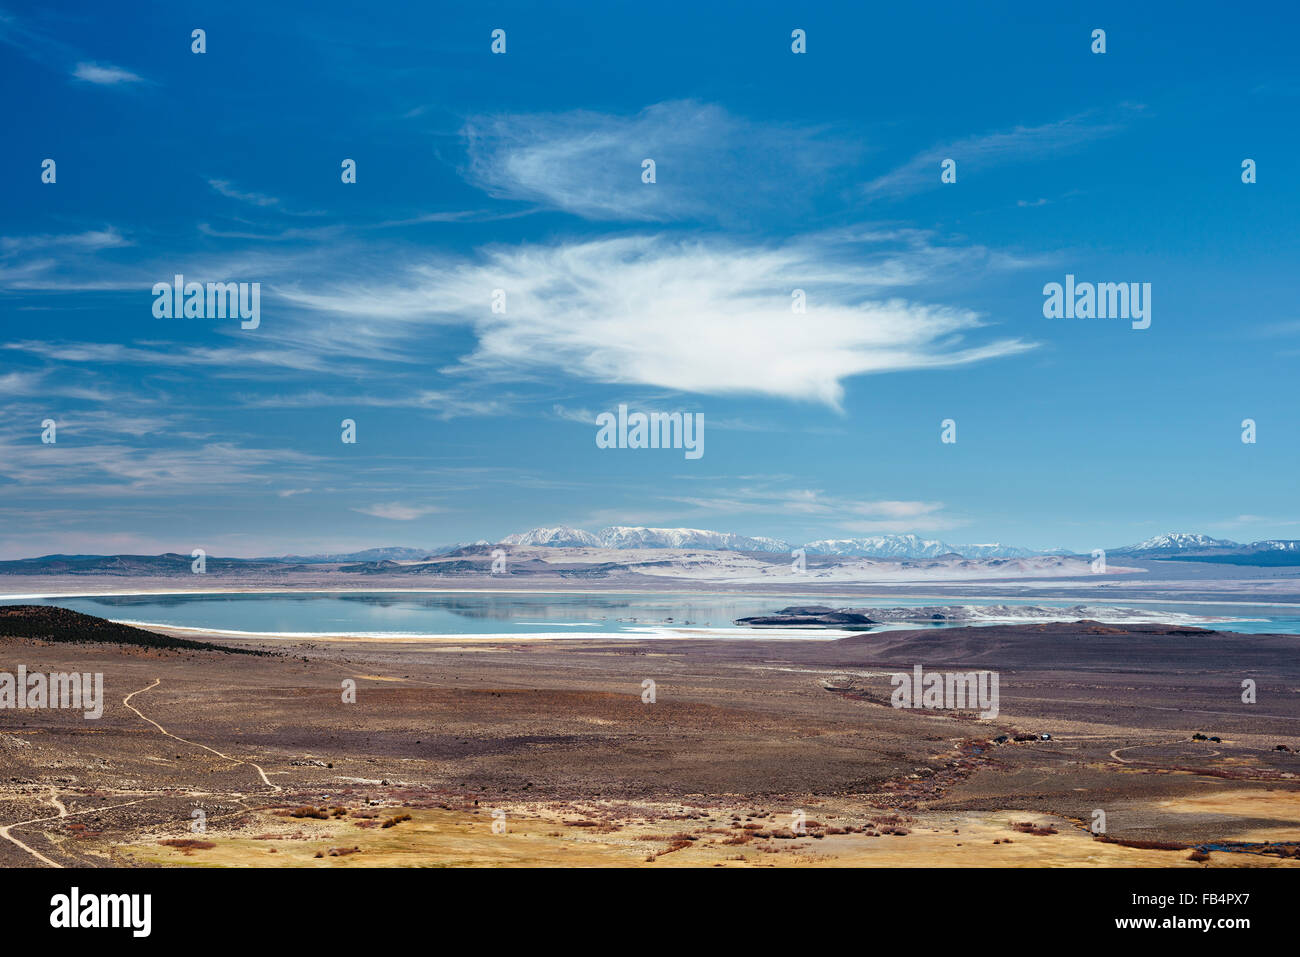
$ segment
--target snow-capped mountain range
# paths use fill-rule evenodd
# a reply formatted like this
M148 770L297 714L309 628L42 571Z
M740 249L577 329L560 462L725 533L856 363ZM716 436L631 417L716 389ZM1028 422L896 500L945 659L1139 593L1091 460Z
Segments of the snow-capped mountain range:
M1157 551L1179 551L1187 549L1214 548L1226 547L1231 548L1241 547L1240 543L1224 539L1216 539L1205 535L1188 533L1170 533L1153 537L1139 543L1112 549L1115 553L1127 553Z
M799 546L779 539L691 528L657 528L637 526L610 526L593 533L566 526L534 529L505 537L500 544L554 547L579 547L615 549L658 548L786 553L800 546L810 555L874 558L923 559L954 555L969 559L1023 558L1038 555L1070 555L1076 552L1062 548L1036 550L1002 543L954 544L913 534L888 534L864 537L819 539ZM1140 543L1107 549L1112 554L1151 558L1177 556L1276 553L1300 554L1300 540L1266 540L1245 544L1194 533L1170 533L1152 537Z
M825 539L807 543L803 547L807 553L856 557L930 558L948 554L955 554L968 558L996 558L1027 557L1036 553L1032 550L998 543L968 544L949 544L942 541L922 538L914 534L890 534L863 538Z
M603 528L594 533L566 526L538 528L508 536L500 542L507 545L558 547L597 547L614 549L659 548L761 552L789 554L796 546L783 540L690 528L658 528L635 526L614 526ZM910 534L819 540L802 546L808 554L836 555L849 557L928 558L954 554L972 558L1007 557L1026 557L1037 553L1032 550L999 544L952 545Z
M560 547L595 547L615 549L654 548L694 548L704 550L777 552L789 552L793 547L786 542L764 537L749 537L736 534L689 528L662 528L615 526L603 528L594 534L580 529L562 526L534 529L505 537L500 544Z
M1300 556L1300 540L1286 540L1270 539L1244 543L1197 534L1173 533L1154 537L1143 542L1111 550L1115 554L1149 558L1197 559L1218 559L1237 564L1294 565L1296 556ZM1263 557L1257 561L1251 557Z

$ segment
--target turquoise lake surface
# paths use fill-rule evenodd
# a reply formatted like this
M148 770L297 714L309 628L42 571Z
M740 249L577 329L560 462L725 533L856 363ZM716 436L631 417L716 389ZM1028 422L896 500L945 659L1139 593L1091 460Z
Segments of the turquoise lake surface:
M725 636L748 637L777 636L766 629L740 629L732 624L737 618L774 613L787 605L814 604L857 608L938 605L1028 604L1057 607L1073 606L1077 601L1014 600L974 601L968 597L913 600L779 596L675 594L512 594L473 592L410 593L370 592L350 593L133 595L7 600L3 603L51 604L118 621L247 633L379 635L475 635L504 634L562 636L625 634L629 637L663 633L682 628L721 630ZM1206 622L1208 626L1248 633L1276 632L1300 634L1300 606L1205 605L1145 602L1110 605L1170 614L1182 621L1227 617L1243 619L1229 623ZM896 627L923 627L913 624L850 629L855 632ZM823 629L807 629L807 638L828 637Z

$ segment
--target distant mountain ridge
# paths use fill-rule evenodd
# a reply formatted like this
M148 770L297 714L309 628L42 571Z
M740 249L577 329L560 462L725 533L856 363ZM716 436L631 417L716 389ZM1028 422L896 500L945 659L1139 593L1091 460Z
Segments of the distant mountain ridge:
M257 559L253 561L284 562L308 564L359 561L378 561L389 560L394 561L417 560L431 554L428 549L401 547L378 547L355 552L306 555L289 555Z
M390 546L347 552L255 558L207 558L210 568L282 568L294 565L366 563L409 563L461 553L478 553L495 545L512 546L624 550L659 549L770 553L788 555L801 546L809 556L903 560L953 558L976 560L1081 555L1068 549L1035 550L1001 543L953 544L912 534L889 534L852 538L826 538L797 546L780 539L693 528L663 528L640 526L607 526L594 533L568 526L538 527L507 536L494 543L484 539L429 548ZM1108 554L1128 558L1266 566L1300 566L1300 540L1267 539L1245 544L1196 533L1161 534L1134 544L1107 549ZM191 556L168 552L159 556L135 555L56 554L0 562L0 574L166 574L189 569Z
M1255 566L1289 566L1300 565L1300 540L1267 539L1244 544L1225 539L1216 539L1205 535L1186 533L1171 533L1154 537L1143 542L1112 550L1112 554L1129 557L1177 561L1200 562Z
M404 561L417 561L433 556L441 556L466 547L489 545L489 541L481 539L475 542L451 544L434 548L390 547L378 547L353 552L327 553L308 555L289 555L245 560L253 562L306 564L330 564L355 562Z
M1023 558L1044 555L1060 556L1077 554L1068 548L1035 549L1000 543L954 544L913 534L888 534L855 538L831 538L812 541L798 546L780 539L690 528L655 528L635 526L610 526L593 533L567 526L534 529L505 537L500 544L552 547L600 547L614 549L661 548L788 553L801 546L808 555L897 559L933 559L951 555L971 559ZM1169 558L1179 560L1215 560L1233 564L1256 564L1275 565L1300 564L1300 540L1268 539L1245 544L1196 533L1171 533L1155 536L1139 543L1106 549L1110 554L1141 558Z
M1040 553L1029 549L996 543L958 545L922 538L914 534L891 534L864 538L824 539L808 543L803 546L807 553L855 557L933 558L948 554L956 554L966 558L1001 558L1028 557Z

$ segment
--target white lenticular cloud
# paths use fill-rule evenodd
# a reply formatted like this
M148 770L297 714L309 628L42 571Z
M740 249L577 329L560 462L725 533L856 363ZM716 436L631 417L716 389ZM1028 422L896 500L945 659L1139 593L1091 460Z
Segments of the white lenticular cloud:
M874 262L850 261L862 249L815 238L781 246L746 246L634 236L540 247L496 248L477 260L418 267L388 288L350 289L336 295L284 290L285 296L313 309L365 315L372 330L397 338L422 334L422 323L464 322L475 329L479 344L454 369L498 376L560 373L598 382L651 386L711 395L754 394L840 406L846 378L866 374L956 366L1024 352L1034 346L1019 339L966 340L983 328L979 315L967 309L914 302L886 291L924 278L926 266L900 265L893 257ZM805 290L808 310L800 315L790 308L793 289ZM506 292L506 312L492 313L489 299L496 288Z

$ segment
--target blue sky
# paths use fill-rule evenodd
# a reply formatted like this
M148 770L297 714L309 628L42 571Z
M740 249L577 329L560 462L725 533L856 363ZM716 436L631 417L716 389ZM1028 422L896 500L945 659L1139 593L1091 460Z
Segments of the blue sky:
M806 10L803 4L472 4L464 8L311 3L309 15L262 4L35 5L0 1L4 144L0 166L0 555L163 550L253 555L494 538L535 525L687 525L793 540L911 531L948 540L1093 549L1180 529L1236 538L1300 537L1296 273L1300 85L1293 6L966 4ZM1044 319L1042 287L1070 273L1083 281L1152 283L1152 327L1137 332L1122 320ZM705 414L705 454L596 448L594 416L618 407ZM192 281L261 282L261 322L154 318L151 287L180 273ZM958 421L957 444L940 443L942 419ZM357 444L340 442L341 419L357 420ZM939 163L956 159L957 183L941 184ZM1242 159L1258 162L1258 183L1241 183ZM807 31L807 54L790 52L792 29ZM1107 53L1090 52L1092 29L1106 29ZM342 159L357 160L357 183L341 183ZM1245 417L1258 422L1257 444L1240 442ZM191 53L192 29L206 29L207 53ZM58 422L57 444L40 443L45 418ZM506 30L507 54L490 53L494 28ZM807 313L791 312L792 289L806 290ZM41 183L43 159L57 161L57 182ZM640 181L645 157L656 160L656 183ZM490 310L495 288L506 290L506 313Z

